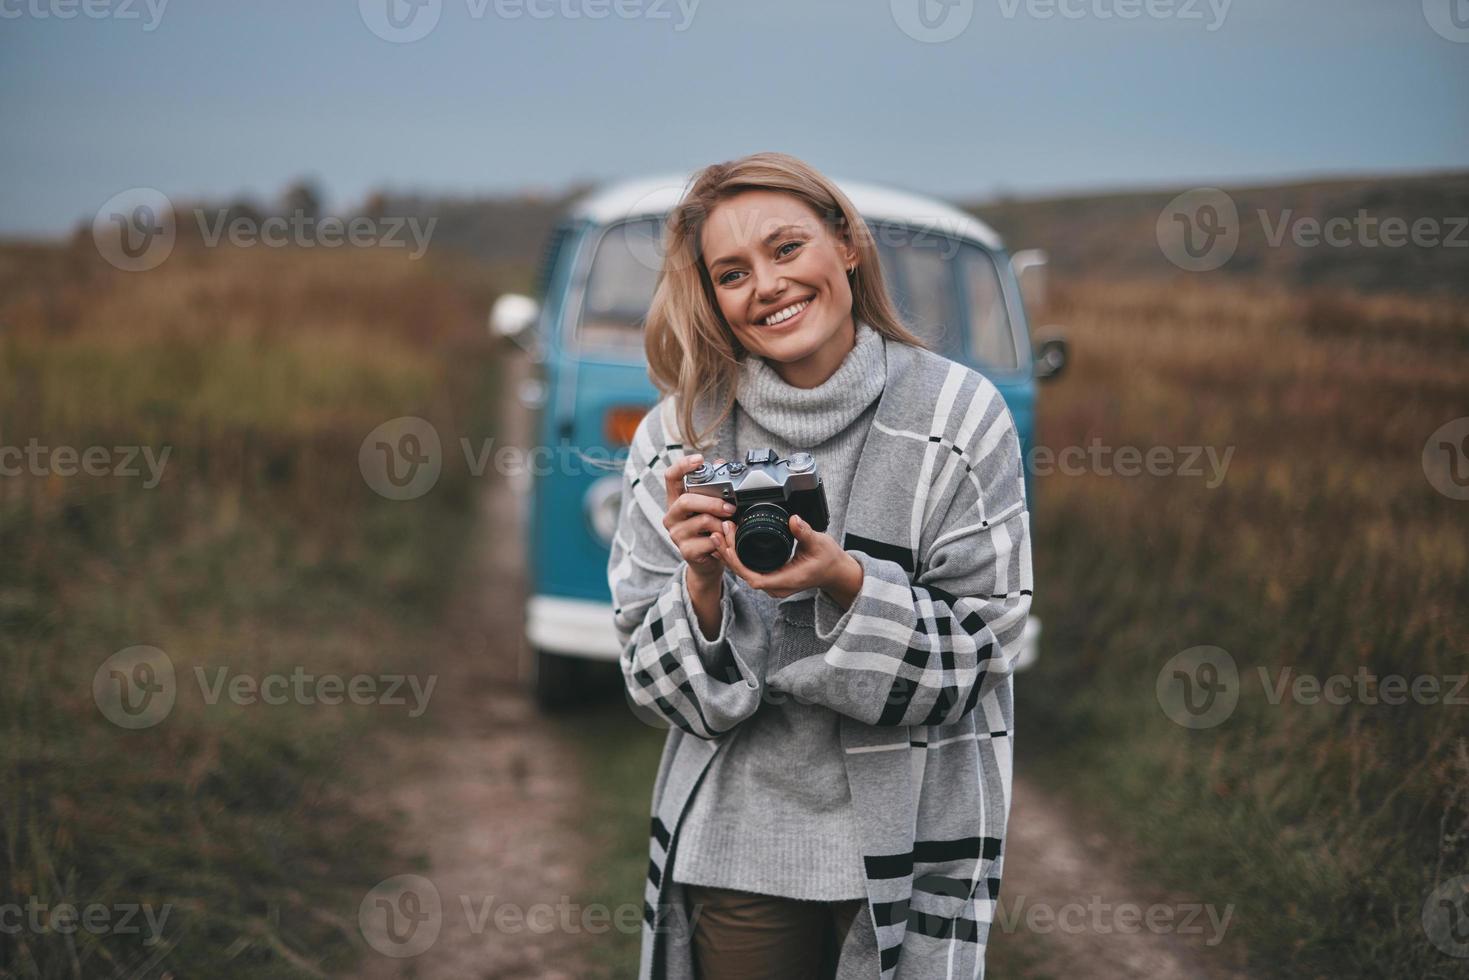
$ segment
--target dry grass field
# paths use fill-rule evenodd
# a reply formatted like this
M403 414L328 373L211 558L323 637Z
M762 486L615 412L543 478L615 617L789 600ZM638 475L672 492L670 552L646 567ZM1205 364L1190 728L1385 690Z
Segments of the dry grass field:
M1037 608L1048 629L1043 662L1017 686L1022 743L1031 742L1030 771L1105 812L1113 832L1141 843L1158 875L1209 902L1237 904L1237 931L1262 973L1292 976L1443 976L1462 966L1427 943L1420 914L1434 884L1469 871L1469 689L1459 685L1469 668L1469 507L1434 490L1421 463L1425 442L1442 424L1469 414L1469 313L1459 302L1388 296L1361 298L1183 279L1170 285L1074 282L1058 290L1050 316L1068 326L1075 370L1045 393L1037 441L1044 446L1212 447L1230 463L1215 487L1206 476L1058 472L1037 483ZM1171 657L1197 645L1223 648L1238 667L1238 706L1212 728L1183 728L1164 713L1156 687ZM1295 684L1301 675L1334 682L1337 705ZM1420 681L1421 700L1381 686L1390 674Z
M479 272L378 253L180 249L155 271L129 275L106 266L91 249L13 246L0 250L0 445L48 450L0 479L0 836L0 903L53 909L65 903L106 907L116 929L26 929L0 939L0 975L20 977L143 976L299 976L342 967L362 944L353 920L360 895L383 875L392 841L389 825L346 805L358 791L344 776L366 733L380 726L421 724L400 708L346 703L340 707L205 700L193 670L251 675L424 673L432 668L423 632L447 594L475 513L468 473L449 464L434 491L414 502L388 501L372 492L358 468L358 447L377 424L408 413L428 418L444 432L479 438L488 426L496 363L481 324L487 298L503 287ZM164 720L130 731L105 718L93 696L93 678L110 655L139 644L164 650L177 672L177 702ZM58 450L108 449L108 471L89 475ZM136 911L128 933L117 908L150 908L162 927L151 931ZM142 460L161 462L156 480Z

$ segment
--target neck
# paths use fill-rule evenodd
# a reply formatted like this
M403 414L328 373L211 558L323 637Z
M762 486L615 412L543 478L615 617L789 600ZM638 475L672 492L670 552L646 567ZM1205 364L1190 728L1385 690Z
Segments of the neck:
M803 358L790 362L769 361L770 366L785 383L793 387L807 389L818 387L833 375L855 345L855 329L853 317L849 315L827 343Z

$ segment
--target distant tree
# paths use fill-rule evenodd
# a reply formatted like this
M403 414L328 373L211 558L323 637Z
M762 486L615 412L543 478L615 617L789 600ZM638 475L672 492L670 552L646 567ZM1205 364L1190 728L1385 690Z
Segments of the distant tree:
M322 197L315 183L305 178L300 178L290 184L282 194L282 203L285 213L292 214L299 212L306 217L314 219L320 216Z
M388 199L385 193L381 191L373 191L366 199L361 209L361 213L365 216L373 218L381 217L387 213Z
M246 198L237 198L229 203L226 209L226 225L232 223L239 218L244 218L250 221L257 228L264 219L263 209L253 200Z

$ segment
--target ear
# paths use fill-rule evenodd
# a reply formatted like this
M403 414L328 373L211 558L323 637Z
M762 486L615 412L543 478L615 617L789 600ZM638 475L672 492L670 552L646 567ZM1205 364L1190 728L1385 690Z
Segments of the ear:
M836 228L837 236L837 248L842 257L844 267L852 267L860 260L860 253L853 243L851 230L845 221L841 221Z

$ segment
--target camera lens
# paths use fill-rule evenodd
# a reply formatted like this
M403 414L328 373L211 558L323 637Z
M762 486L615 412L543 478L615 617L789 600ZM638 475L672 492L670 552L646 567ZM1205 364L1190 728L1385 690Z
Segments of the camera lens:
M789 560L795 540L789 529L789 512L777 504L767 502L751 505L740 519L735 532L735 550L741 561L753 571L768 572L779 568Z

